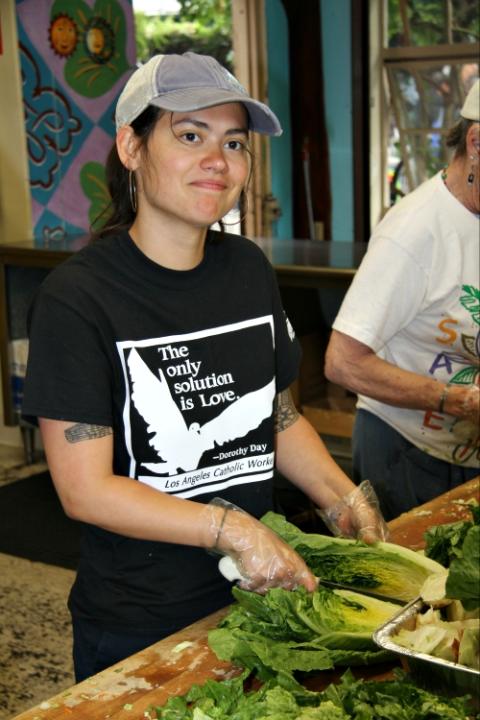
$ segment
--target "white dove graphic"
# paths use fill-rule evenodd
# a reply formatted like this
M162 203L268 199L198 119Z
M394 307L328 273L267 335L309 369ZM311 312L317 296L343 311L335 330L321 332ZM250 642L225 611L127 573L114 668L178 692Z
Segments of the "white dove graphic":
M242 437L260 425L262 421L270 415L275 392L275 383L274 379L262 388L251 392L233 402L215 418L201 426L197 423L192 423L188 428L178 407L173 399L161 368L159 368L159 378L149 369L136 350L132 349L128 357L128 363L133 389L131 397L136 408L147 424L147 431L154 434L149 443L163 460L158 463L141 463L144 467L153 472L172 475L181 470L185 472L196 469L204 452L226 442Z

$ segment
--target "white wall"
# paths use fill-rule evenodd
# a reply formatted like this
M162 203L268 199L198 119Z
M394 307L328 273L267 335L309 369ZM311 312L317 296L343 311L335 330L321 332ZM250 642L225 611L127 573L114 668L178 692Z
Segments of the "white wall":
M6 244L27 239L32 233L31 208L21 83L15 10L15 0L1 0L1 26L3 51L0 55L0 86L2 90L0 121L0 243ZM22 446L21 434L18 427L6 427L3 423L3 411L0 411L0 444ZM0 403L2 389L0 383Z
M2 109L0 115L0 243L22 241L32 236L31 205L22 94L20 66L14 0L2 0L1 9L3 52L0 56L0 86L2 90Z

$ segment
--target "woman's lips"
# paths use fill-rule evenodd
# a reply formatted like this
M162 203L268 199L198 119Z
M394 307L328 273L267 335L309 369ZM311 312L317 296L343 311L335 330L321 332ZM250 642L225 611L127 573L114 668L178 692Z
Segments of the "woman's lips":
M221 182L206 180L201 181L195 181L191 183L195 187L202 189L205 189L215 191L222 191L226 189L226 184Z

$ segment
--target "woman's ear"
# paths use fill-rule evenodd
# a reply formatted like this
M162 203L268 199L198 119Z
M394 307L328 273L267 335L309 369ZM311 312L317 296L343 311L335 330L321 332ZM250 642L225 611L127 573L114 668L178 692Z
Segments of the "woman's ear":
M132 127L130 126L126 125L119 128L116 137L116 142L117 150L121 163L129 170L135 170L138 166L137 158L138 144L138 140Z
M474 158L477 162L480 158L480 123L473 123L468 130L467 134L466 143L466 147L467 153L470 159Z

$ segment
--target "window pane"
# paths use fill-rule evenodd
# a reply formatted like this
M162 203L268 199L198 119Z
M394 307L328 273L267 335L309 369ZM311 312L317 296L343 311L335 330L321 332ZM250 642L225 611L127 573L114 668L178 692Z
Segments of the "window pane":
M442 137L437 133L425 134L408 133L406 140L406 144L408 148L408 168L414 187L416 187L441 169L447 162L445 144Z
M422 46L455 43L477 42L480 37L478 0L388 0L388 47L409 46Z
M467 93L477 77L479 72L477 63L415 62L417 63L394 63L389 68L390 88L392 96L392 101L397 112L397 121L401 128L440 128L449 129L457 119Z
M422 182L435 174L449 159L444 137L457 121L466 95L479 73L478 63L451 62L447 63L419 61L391 63L387 67L391 102L390 130L388 154L389 162L388 170L391 192L390 202L394 202L405 193L411 191Z

